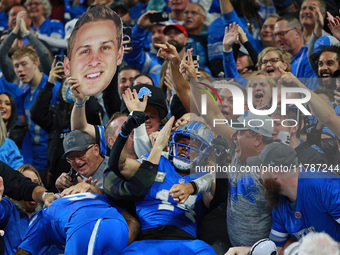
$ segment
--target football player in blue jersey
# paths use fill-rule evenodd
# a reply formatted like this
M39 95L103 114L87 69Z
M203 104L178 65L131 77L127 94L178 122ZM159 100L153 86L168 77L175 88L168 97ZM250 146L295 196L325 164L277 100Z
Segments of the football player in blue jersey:
M184 204L180 204L181 196L175 199L170 195L170 190L175 184L188 183L197 178L197 174L190 174L190 169L196 166L205 164L211 153L210 141L214 138L205 124L198 122L190 122L183 125L173 132L169 140L170 145L169 160L161 155L163 148L157 140L168 140L173 117L161 131L151 152L158 153L158 159L157 166L149 165L149 172L142 174L135 169L136 161L125 157L125 152L121 153L125 143L132 129L140 125L139 116L132 124L132 120L137 114L144 115L146 113L133 111L124 124L111 152L109 167L106 171L104 183L104 192L112 199L131 199L136 201L136 211L141 224L140 241L134 241L122 254L215 254L211 246L204 242L196 239L197 224L203 216L203 207L202 196L198 194L196 184L193 193ZM135 171L134 176L128 180L124 177L128 171ZM152 171L157 167L159 171Z
M54 201L50 207L42 210L32 218L30 224L23 241L15 254L36 254L43 247L50 244L65 245L65 254L79 255L88 254L121 254L121 251L128 245L128 226L122 215L119 212L121 208L115 208L110 202L105 195L100 195L92 193L80 193L63 197Z
M308 171L298 164L296 153L291 147L285 144L275 142L266 146L260 155L248 158L247 165L261 169L260 177L262 181L269 206L273 207L272 220L272 227L269 238L274 241L280 252L290 236L297 240L301 239L310 232L324 232L328 234L338 242L340 241L340 177L330 171L335 169L321 169L315 168ZM236 247L228 251L227 255L246 254L250 251L250 247Z

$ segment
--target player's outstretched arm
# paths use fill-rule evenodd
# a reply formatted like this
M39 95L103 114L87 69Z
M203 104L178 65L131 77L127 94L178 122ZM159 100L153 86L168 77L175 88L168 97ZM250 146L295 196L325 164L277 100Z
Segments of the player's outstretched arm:
M127 199L136 201L142 199L147 193L149 189L152 185L157 174L158 164L161 157L161 153L168 142L174 118L173 116L163 128L160 132L153 147L146 161L145 159L141 165L139 162L133 160L133 166L128 160L125 164L129 169L135 172L134 176L128 180L124 177L120 178L121 173L116 174L117 170L113 171L111 168L111 171L105 173L104 188L104 192L110 197L114 199ZM111 152L111 157L113 154L113 149ZM116 145L118 137L114 146L118 146Z

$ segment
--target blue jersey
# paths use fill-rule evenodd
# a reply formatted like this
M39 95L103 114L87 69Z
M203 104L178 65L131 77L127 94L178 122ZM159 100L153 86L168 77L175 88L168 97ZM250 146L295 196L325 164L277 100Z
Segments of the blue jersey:
M0 203L0 223L4 228L5 234L3 238L4 244L4 254L6 255L15 254L18 247L21 243L24 237L30 221L28 214L18 209L16 205L8 198L4 197ZM63 251L54 246L50 247L45 247L38 252L39 255L45 254L50 255L55 254L59 254Z
M51 206L42 210L32 218L24 240L20 247L21 248L34 254L43 246L53 244L63 245L80 229L87 224L100 219L115 219L119 221L127 228L126 222L117 209L111 206L109 201L105 195L101 195L90 193L78 193L80 194L69 195L54 201ZM82 240L84 247L86 244L86 240ZM114 231L119 233L119 228Z
M29 216L25 213L20 213L19 211L10 199L4 196L0 203L0 225L5 226L4 230L6 234L3 236L5 254L14 254L16 250L22 241L29 223Z
M154 182L144 199L141 201L136 202L136 211L141 224L141 230L145 230L163 225L172 225L182 229L194 237L196 237L197 221L203 217L203 206L201 194L195 195L191 195L184 204L179 204L169 195L169 191L174 184L186 183L198 178L191 175L183 176L179 175L170 161L162 156L159 163L158 172Z
M28 123L29 132L32 146L32 152L33 154L32 159L33 159L32 163L35 168L40 171L46 171L48 163L47 160L48 135L48 133L42 129L39 125L37 125L31 120L30 115L30 110L38 94L40 89L44 87L48 79L47 75L43 74L43 76L40 83L34 92L32 94L30 88L27 89L22 96L22 101L23 105L18 105L18 115L25 115L26 119ZM51 102L51 104L57 104L57 93L61 84L56 82L54 87L52 91L53 95Z
M61 21L47 18L40 26L39 28L35 28L33 25L31 26L32 30L46 36L57 39L62 39L65 37L64 26L62 22ZM58 49L59 48L52 48L52 51L54 55L59 54L64 54L64 52L63 51Z
M319 87L317 76L313 69L312 68L309 63L307 53L308 51L308 47L302 47L298 53L294 56L293 57L291 62L292 74L293 74L303 83L310 89L313 90L318 87Z
M303 169L299 176L297 193L296 206L295 210L293 210L286 196L281 196L279 203L278 208L273 210L272 217L273 222L270 237L276 244L278 246L283 246L290 235L297 240L299 240L309 232L325 232L327 233L338 242L340 238L340 177L334 174L326 173L307 172Z
M100 125L96 125L95 127L96 133L96 143L100 144L99 145L100 152L104 155L108 154L107 153L107 144L105 139L104 134L105 127Z

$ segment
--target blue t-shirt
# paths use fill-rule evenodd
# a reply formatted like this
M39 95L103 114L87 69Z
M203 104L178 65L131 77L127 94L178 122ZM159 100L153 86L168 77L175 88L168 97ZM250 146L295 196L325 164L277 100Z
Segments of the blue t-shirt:
M340 176L331 173L313 172L307 172L303 169L299 174L297 194L296 205L295 210L292 210L290 203L287 197L283 196L280 199L278 208L273 210L272 217L273 222L270 235L270 239L275 242L277 246L283 246L287 240L289 234L297 240L299 240L309 232L326 232L338 242L340 238Z
M32 25L31 27L33 31L38 32L41 34L46 35L53 38L58 39L62 39L65 37L64 26L62 22L61 21L47 18L41 25L39 28L36 28ZM61 50L57 48L51 48L52 52L54 55L59 54L64 54L63 50Z
M18 105L18 115L25 115L28 125L30 138L32 146L32 163L35 168L39 171L46 171L48 163L47 160L48 135L48 133L42 129L39 125L37 125L31 120L30 115L30 110L33 105L36 98L41 88L44 88L46 83L48 79L47 75L43 74L43 76L36 90L32 94L30 88L27 89L22 96L23 105ZM57 104L57 93L60 87L60 83L56 82L54 88L52 89L53 95L51 102L51 104Z
M184 204L180 204L173 200L173 198L169 195L170 191L169 191L174 184L187 183L197 178L197 176L190 175L184 176L179 175L170 161L162 156L159 163L158 172L154 182L144 199L141 201L136 202L136 211L140 221L141 226L141 230L145 230L163 225L172 225L182 229L194 237L196 237L197 224L202 218L204 213L203 208L202 198L201 194L193 195L189 196L187 200Z
M308 50L308 47L302 47L298 53L293 57L291 62L292 74L296 76L303 83L310 89L313 90L318 87L319 87L317 76L312 68L309 63L307 54Z

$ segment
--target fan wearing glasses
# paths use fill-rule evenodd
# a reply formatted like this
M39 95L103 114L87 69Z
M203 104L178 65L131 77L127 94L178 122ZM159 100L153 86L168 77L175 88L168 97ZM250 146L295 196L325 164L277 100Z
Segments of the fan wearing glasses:
M285 15L277 20L274 27L274 32L273 36L280 49L284 50L290 53L293 57L291 62L292 72L296 77L300 79L308 88L312 90L319 86L316 74L310 65L308 59L308 47L305 47L302 40L302 26L298 19L294 17L289 15ZM314 79L302 80L300 78L312 78Z
M64 138L63 143L64 150L65 152L63 156L71 166L71 171L68 173L62 173L56 181L56 187L60 192L69 187L80 182L85 181L93 181L92 184L97 185L99 189L103 189L103 173L107 166L109 158L102 156L99 152L99 146L87 132L78 130L75 130L71 132ZM74 177L73 169L76 172Z

